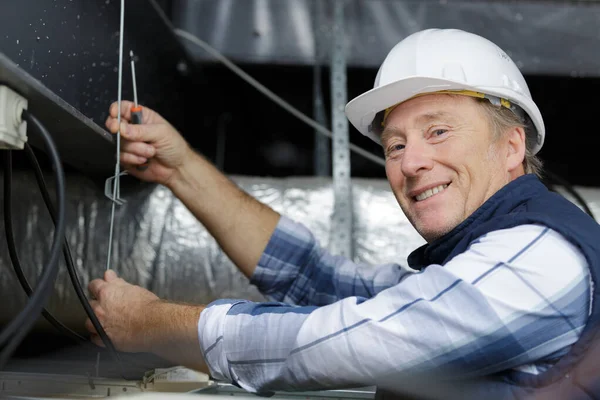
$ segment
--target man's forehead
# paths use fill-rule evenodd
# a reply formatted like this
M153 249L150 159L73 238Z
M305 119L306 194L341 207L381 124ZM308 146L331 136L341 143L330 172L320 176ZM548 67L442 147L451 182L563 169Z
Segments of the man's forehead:
M409 118L417 121L430 119L438 117L447 117L453 114L458 116L466 111L474 103L474 99L466 96L449 94L432 94L420 95L395 106L388 115L388 119L395 114L401 114L404 119Z
M459 110L448 110L437 107L433 107L421 110L413 114L409 113L401 113L392 118L388 118L388 120L381 135L381 141L385 141L388 137L402 133L407 128L407 124L416 127L429 123L438 121L443 122L455 122L461 119Z

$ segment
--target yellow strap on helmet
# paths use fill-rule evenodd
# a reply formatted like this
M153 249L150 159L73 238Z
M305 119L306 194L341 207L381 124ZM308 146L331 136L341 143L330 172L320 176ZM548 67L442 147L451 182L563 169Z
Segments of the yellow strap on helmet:
M445 90L441 91L426 93L419 94L412 97L413 98L425 95L434 94L446 94L463 95L476 98L487 99L493 104L502 106L515 112L515 109L509 101L503 98L500 98L496 96L489 95L479 92L468 90ZM401 103L398 103L384 110L384 114L383 118L381 122L383 128L388 115Z

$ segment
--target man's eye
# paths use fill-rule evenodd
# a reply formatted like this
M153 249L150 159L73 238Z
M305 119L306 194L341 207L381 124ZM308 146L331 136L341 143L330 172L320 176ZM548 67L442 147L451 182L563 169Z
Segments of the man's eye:
M448 132L446 129L437 129L433 131L433 135L436 136L440 136Z
M389 156L394 154L404 149L405 147L405 145L401 144L396 144L388 147L386 152L386 156Z

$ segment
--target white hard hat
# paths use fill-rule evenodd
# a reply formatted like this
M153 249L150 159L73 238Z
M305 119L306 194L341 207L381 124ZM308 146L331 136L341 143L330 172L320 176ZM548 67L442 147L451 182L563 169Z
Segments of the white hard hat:
M374 122L381 124L382 118L375 119L390 108L415 96L427 93L451 91L449 92L487 98L493 102L507 107L519 114L524 112L533 124L530 134L534 134L535 144L532 150L534 154L540 150L544 142L545 132L544 124L540 111L533 101L525 80L518 68L506 53L492 42L475 34L453 29L429 29L412 34L397 44L389 53L377 73L374 88L350 101L346 107L346 114L351 123L363 134L379 143L379 127L374 126Z

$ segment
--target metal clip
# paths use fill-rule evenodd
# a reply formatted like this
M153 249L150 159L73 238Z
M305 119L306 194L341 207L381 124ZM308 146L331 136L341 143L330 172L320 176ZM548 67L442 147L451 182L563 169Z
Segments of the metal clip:
M123 171L117 176L112 176L105 181L105 188L104 192L106 197L118 205L122 205L126 203L126 201L120 197L120 187L119 180L114 178L119 178L122 176L127 175L127 171ZM113 198L113 193L115 193L115 189L112 184L116 184L116 196L117 197Z

